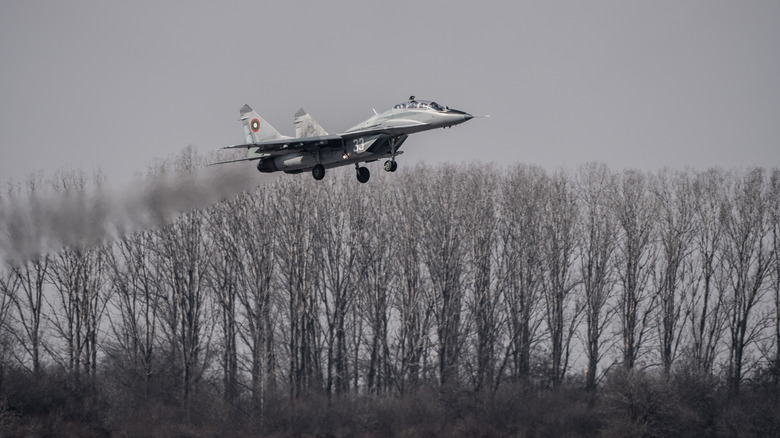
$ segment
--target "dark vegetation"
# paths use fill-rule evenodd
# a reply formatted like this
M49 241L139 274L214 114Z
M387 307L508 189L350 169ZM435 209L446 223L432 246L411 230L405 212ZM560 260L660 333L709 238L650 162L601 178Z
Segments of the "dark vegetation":
M530 166L417 166L392 175L376 172L366 186L356 182L351 171L333 171L320 183L307 176L284 176L256 189L231 196L207 208L182 212L156 227L119 228L82 238L42 239L36 229L45 219L39 204L35 220L8 222L19 215L17 198L85 192L93 182L82 172L63 172L47 182L38 174L22 184L10 183L0 198L6 241L4 268L0 269L0 436L641 436L780 436L780 169L615 172L599 164L587 164L572 172L551 172ZM198 158L188 152L168 166L195 169ZM151 208L138 216L159 214Z

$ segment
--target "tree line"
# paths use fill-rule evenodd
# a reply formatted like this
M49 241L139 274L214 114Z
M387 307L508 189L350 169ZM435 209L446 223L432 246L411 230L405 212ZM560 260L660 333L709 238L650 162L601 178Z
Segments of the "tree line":
M546 170L532 165L416 165L392 175L376 174L369 184L356 184L350 171L332 172L323 182L300 176L284 176L201 209L186 211L158 227L128 231L97 243L87 239L22 260L7 260L0 274L0 378L23 374L35 380L57 372L70 393L121 394L125 404L156 398L190 411L207 394L219 398L226 413L262 424L277 403L312 398L339 400L357 396L402 397L428 387L444 392L495 395L508 388L581 388L596 394L611 372L638 370L669 376L680 370L707 378L736 395L745 383L765 378L777 385L780 371L780 169L615 171L600 163L589 163L572 170ZM47 181L35 176L24 184L9 184L3 202L41 190L82 191L99 182L80 172L67 172ZM182 155L167 166L195 172L200 163L198 156Z

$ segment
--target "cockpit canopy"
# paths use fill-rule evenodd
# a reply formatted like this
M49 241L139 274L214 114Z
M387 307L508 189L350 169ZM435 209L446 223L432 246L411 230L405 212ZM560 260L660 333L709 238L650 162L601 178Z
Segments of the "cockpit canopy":
M447 110L436 102L420 100L421 101L413 100L412 100L398 104L393 107L395 109L430 109L436 111L443 111Z

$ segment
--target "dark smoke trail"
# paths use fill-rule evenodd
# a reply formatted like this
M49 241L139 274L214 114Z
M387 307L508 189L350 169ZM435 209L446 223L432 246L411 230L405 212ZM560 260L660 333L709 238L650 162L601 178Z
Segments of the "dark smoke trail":
M19 263L46 253L56 252L64 247L86 247L104 243L136 231L158 226L170 221L178 214L196 209L205 208L221 200L268 182L272 177L257 172L252 165L227 165L199 168L189 171L166 171L145 180L137 180L121 191L93 188L77 190L44 191L38 190L27 196L13 196L0 200L0 258L9 263Z

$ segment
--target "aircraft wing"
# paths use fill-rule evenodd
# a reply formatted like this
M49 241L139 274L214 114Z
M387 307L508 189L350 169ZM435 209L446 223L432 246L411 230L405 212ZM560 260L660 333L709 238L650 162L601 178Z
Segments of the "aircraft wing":
M211 166L223 164L233 163L247 161L257 160L263 158L259 156L256 157L253 157L245 158L230 160L222 161L206 164L206 166Z
M342 146L343 142L342 137L338 135L323 136L296 138L285 138L260 142L227 146L221 149L256 149L252 152L263 155L254 158L265 158L298 151L313 150L327 146Z

